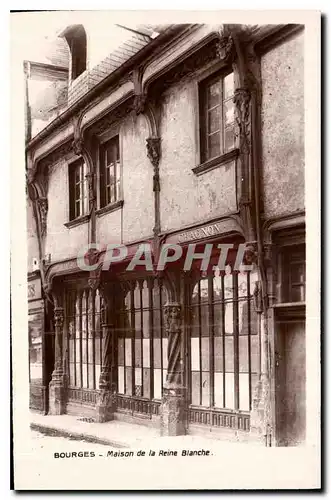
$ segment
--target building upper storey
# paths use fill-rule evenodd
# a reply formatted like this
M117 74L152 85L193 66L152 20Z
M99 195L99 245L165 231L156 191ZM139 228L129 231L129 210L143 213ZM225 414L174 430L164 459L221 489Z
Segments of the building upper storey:
M240 41L230 34L237 29L227 25L196 24L115 28L129 36L105 55L105 47L96 55L89 26L78 22L58 31L69 50L68 77L68 100L59 114L47 123L27 144L27 165L29 182L37 186L35 196L46 200L43 216L47 230L43 236L44 255L51 255L52 262L75 256L84 243L93 240L102 243L130 243L150 238L155 234L168 235L220 218L232 220L250 203L250 196L254 196L253 171L257 171L263 188L264 214L266 218L304 210L304 155L303 50L304 33L301 26L277 25L240 27ZM96 33L96 47L100 47L103 34ZM224 231L234 226L225 221ZM244 238L254 239L248 231ZM95 216L91 219L91 202ZM93 76L102 66L97 79Z

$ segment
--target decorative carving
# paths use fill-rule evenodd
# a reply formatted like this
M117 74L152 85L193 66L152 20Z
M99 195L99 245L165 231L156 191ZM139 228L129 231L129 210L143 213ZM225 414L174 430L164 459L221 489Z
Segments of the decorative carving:
M260 282L257 281L255 284L255 287L253 292L254 302L255 309L258 314L262 314L263 310L262 290L261 287Z
M64 318L64 312L62 307L56 307L54 310L54 315L55 329L59 331L62 335L63 324Z
M138 115L144 112L146 102L147 98L146 94L143 93L135 95L133 103L133 109L137 115Z
M233 59L234 55L234 44L233 39L231 35L226 35L225 36L224 31L220 31L220 38L221 39L216 42L216 53L217 57L223 61L223 62L228 63Z
M101 270L101 268L96 269L98 270L92 271L90 272L90 276L88 280L88 284L89 288L93 291L96 291L98 288L100 284Z
M53 373L52 380L58 383L63 383L62 376L62 339L63 329L64 315L64 311L62 307L55 307L54 310L55 337L55 369Z
M89 171L86 175L87 182L88 184L89 199L90 205L94 200L95 202L95 198L94 181L94 173L90 172Z
M115 123L120 120L121 120L128 114L132 111L133 107L133 100L131 99L120 105L119 105L114 109L109 110L105 115L96 121L96 123L91 126L90 131L91 135L95 134L98 135L102 133L111 127Z
M161 151L161 139L158 137L151 137L146 139L147 153L147 155L149 159L153 165L155 169L158 168L160 159Z
M246 88L239 88L235 90L234 99L234 103L236 107L236 120L239 130L240 136L240 140L241 152L245 153L249 153L250 144L251 142L250 138L251 132L250 105L251 99L251 95L250 91Z
M48 202L47 198L43 197L44 198L38 198L37 201L38 209L40 217L40 228L41 236L45 236L47 231L47 220L48 206Z
M83 139L80 137L76 138L75 137L73 141L72 142L72 148L74 152L77 156L81 156L83 152Z
M171 69L153 84L153 95L159 95L170 86L187 76L193 73L199 68L203 67L218 59L217 50L219 40L214 39L204 46L197 50L192 54L188 56L185 60Z
M168 384L181 385L181 306L177 303L169 303L164 306L166 329L168 337L168 369L167 380Z

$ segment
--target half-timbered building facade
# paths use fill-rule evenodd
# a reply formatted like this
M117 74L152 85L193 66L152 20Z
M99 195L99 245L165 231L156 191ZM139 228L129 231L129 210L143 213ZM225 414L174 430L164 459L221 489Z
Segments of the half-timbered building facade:
M268 446L298 444L305 438L305 224L304 179L303 27L298 25L267 25L263 26L178 24L162 26L145 26L127 32L127 39L94 66L92 36L82 24L68 27L59 34L69 61L66 69L46 68L49 73L67 81L66 100L59 111L27 138L26 152L28 200L30 348L30 406L45 413L87 416L101 422L117 419L158 427L162 435L204 434L243 441L256 440ZM160 271L155 267L163 244L179 244L183 256ZM124 244L128 250L127 258L102 268L108 244ZM130 270L130 260L142 243L151 249L152 270L141 264ZM250 270L235 267L238 246L245 243L244 264L250 264ZM182 265L192 243L199 256L188 270ZM81 270L76 257L86 248L90 271ZM220 267L217 245L228 245L227 261ZM207 243L213 244L208 266L200 266Z

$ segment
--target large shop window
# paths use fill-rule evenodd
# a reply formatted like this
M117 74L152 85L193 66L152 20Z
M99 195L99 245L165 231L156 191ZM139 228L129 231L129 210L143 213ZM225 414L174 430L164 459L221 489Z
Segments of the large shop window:
M69 386L77 388L97 389L99 385L99 379L102 366L103 344L101 322L102 304L102 300L98 291L93 291L88 288L80 291L72 290L67 292L67 337L66 354L65 358L69 369Z
M201 161L205 162L229 152L235 148L235 125L234 104L233 100L234 92L234 74L231 73L225 76L221 75L215 76L201 83L199 91L200 97L200 125Z
M165 336L163 325L162 307L164 302L164 291L162 285L152 278L147 280L133 281L124 285L125 289L122 306L118 312L119 317L118 334L118 392L125 395L153 399L162 399L162 388L166 380L167 366L167 348L168 340Z
M100 207L101 208L114 203L121 199L121 188L120 181L121 177L120 166L119 137L118 135L100 146Z
M29 338L29 377L30 383L35 384L42 384L43 374L43 366L42 362L43 358L43 331L44 327L43 316L43 311L38 311L29 314L28 320Z
M190 351L190 393L192 405L210 408L249 411L252 406L252 389L256 383L259 372L259 339L257 328L257 317L253 303L253 294L256 278L255 273L233 273L228 265L225 272L216 271L198 281L193 290L190 307L191 320Z

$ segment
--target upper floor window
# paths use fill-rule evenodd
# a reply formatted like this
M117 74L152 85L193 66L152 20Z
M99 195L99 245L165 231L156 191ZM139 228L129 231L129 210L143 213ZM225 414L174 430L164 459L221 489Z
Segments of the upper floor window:
M105 143L101 145L100 152L100 208L116 202L121 199L121 189L120 182L121 178L120 165L119 136L116 136Z
M86 70L87 48L87 42L85 28L81 25L74 25L67 29L64 35L69 46L71 54L71 80L75 80L78 76Z
M282 256L283 261L282 298L283 302L305 302L306 270L305 245L292 246L292 245L284 249Z
M86 177L87 172L86 165L82 158L69 165L69 180L70 202L70 220L73 220L77 218L82 216L88 212L88 189Z
M202 82L199 89L200 99L200 130L201 158L202 162L218 157L234 149L235 145L235 125L234 104L233 100L234 92L234 74L231 73L225 76L223 75L214 76Z

